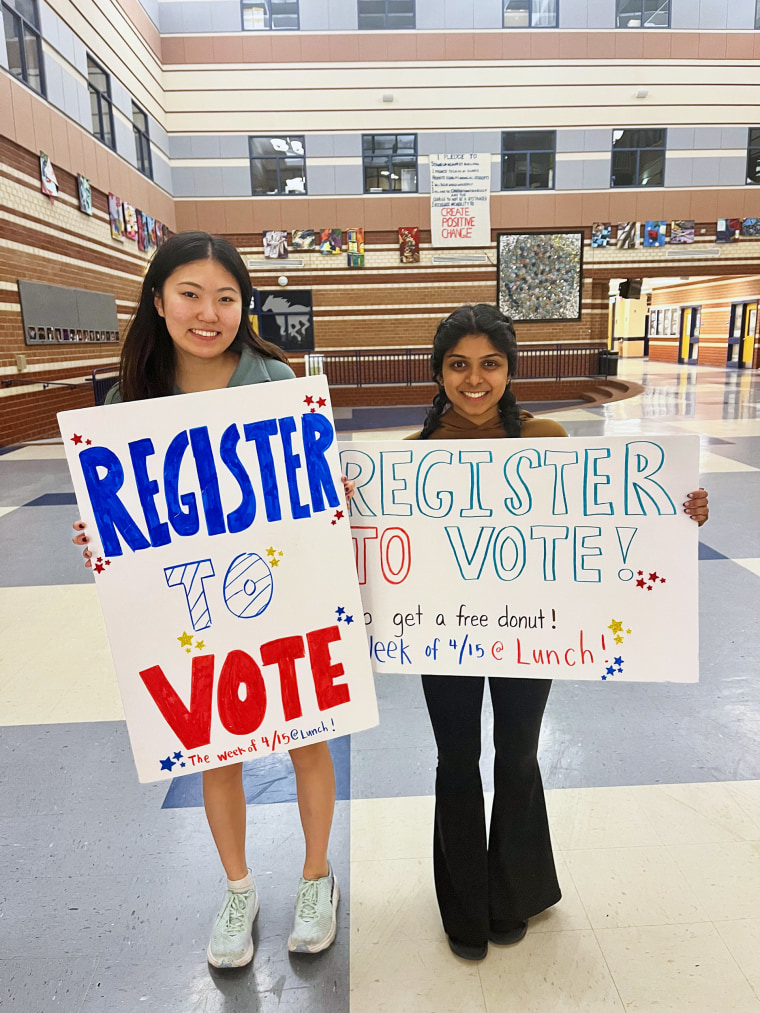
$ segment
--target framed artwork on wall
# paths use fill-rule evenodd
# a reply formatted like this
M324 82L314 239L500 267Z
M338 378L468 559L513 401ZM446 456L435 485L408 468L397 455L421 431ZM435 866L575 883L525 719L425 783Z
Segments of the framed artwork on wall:
M497 238L497 267L498 303L500 310L516 321L526 322L541 321L576 321L581 319L581 303L583 240L583 232L538 232L534 233L498 233Z
M640 222L620 222L617 227L616 247L619 249L630 249L638 247L640 236Z

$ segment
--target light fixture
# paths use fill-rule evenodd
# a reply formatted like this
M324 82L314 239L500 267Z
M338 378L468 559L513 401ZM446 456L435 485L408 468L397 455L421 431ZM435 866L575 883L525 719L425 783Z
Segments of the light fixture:
M394 101L394 97L393 93L383 93L382 98L383 103L391 103Z
M282 275L277 278L279 287L284 287L288 285L288 280L287 276Z
M634 98L639 99L646 99L649 93L647 88L638 88L634 93Z

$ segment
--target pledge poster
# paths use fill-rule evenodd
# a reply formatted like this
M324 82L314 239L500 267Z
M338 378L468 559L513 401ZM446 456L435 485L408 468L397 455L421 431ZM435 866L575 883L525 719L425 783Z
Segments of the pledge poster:
M458 441L354 443L341 445L342 470L357 484L351 508L351 530L364 607L364 619L374 671L621 681L698 681L697 572L697 525L682 512L687 493L698 487L698 436L648 439L622 438Z
M378 719L326 378L314 377L60 413L58 417L81 516L87 525L94 571L140 781L153 781L236 762L371 727Z

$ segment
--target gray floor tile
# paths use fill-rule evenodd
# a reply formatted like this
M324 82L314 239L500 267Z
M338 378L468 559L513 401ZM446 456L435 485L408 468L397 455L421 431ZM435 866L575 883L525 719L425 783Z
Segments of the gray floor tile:
M73 492L68 466L65 460L4 461L0 456L0 506L20 506L46 493L65 492Z
M4 954L0 961L0 1009L17 1010L21 1013L79 1013L91 984L97 976L99 961L96 957L58 958L45 956L33 957L23 954L11 955L12 949L3 943Z
M0 585L5 587L89 583L94 582L92 572L85 568L80 549L70 542L74 534L72 526L79 516L76 506L37 506L18 509L0 518L0 542L3 546L3 564L0 570Z

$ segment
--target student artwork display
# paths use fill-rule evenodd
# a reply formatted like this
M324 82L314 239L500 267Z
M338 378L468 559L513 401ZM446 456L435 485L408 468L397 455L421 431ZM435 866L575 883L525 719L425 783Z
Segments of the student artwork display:
M59 188L57 178L50 159L46 153L40 152L39 157L40 165L41 187L41 192L52 200L58 195Z
M139 779L154 781L247 760L372 727L378 717L327 382L320 376L259 385L253 398L246 387L64 412L58 417L79 508L91 541L96 586L109 638Z
M644 247L663 246L665 245L667 233L667 222L661 221L646 221L644 229Z
M728 243L737 240L741 232L742 221L738 218L732 219L718 219L716 230L716 243Z
M638 247L640 239L640 222L623 222L618 224L617 228L616 247L619 249L632 249Z
M403 264L415 264L420 262L419 235L419 227L398 227L400 262Z
M579 320L581 312L581 299L583 240L583 232L540 232L536 233L498 233L497 238L497 258L498 304L501 311L517 321L562 320Z
M77 178L77 187L80 211L91 216L93 212L92 205L92 200L91 185L89 179L78 173Z
M111 237L122 242L124 238L124 230L122 212L122 205L121 198L109 192L108 197L109 216Z
M695 220L676 220L671 223L671 235L670 240L671 244L692 244L695 240Z
M136 211L137 227L137 234L138 250L145 252L148 248L148 233L146 217L141 210L137 209Z
M462 154L433 154L429 155L431 212L431 243L433 247L447 247L488 246L491 239L490 212L491 190L491 154Z
M293 230L291 236L291 245L294 250L306 251L307 250L314 250L316 245L316 238L314 230L307 229L305 230Z
M609 246L611 234L611 223L594 223L592 227L591 240L591 248L604 248Z
M288 255L287 235L287 231L263 231L263 237L264 257L270 259L287 259Z
M349 229L347 232L347 266L350 268L363 268L365 264L364 229Z
M520 440L481 440L473 450L460 441L410 442L352 442L341 445L341 468L357 485L351 508L351 529L373 667L377 673L442 674L648 682L698 680L697 527L683 512L684 495L698 482L698 436L673 437Z
M343 248L342 229L326 229L321 231L320 236L320 244L319 249L322 254L331 255L341 254Z
M741 229L741 237L756 237L760 236L760 218L746 218L742 220Z
M314 350L313 314L313 296L310 290L297 291L289 289L254 290L252 310L256 333L286 351L307 352Z

